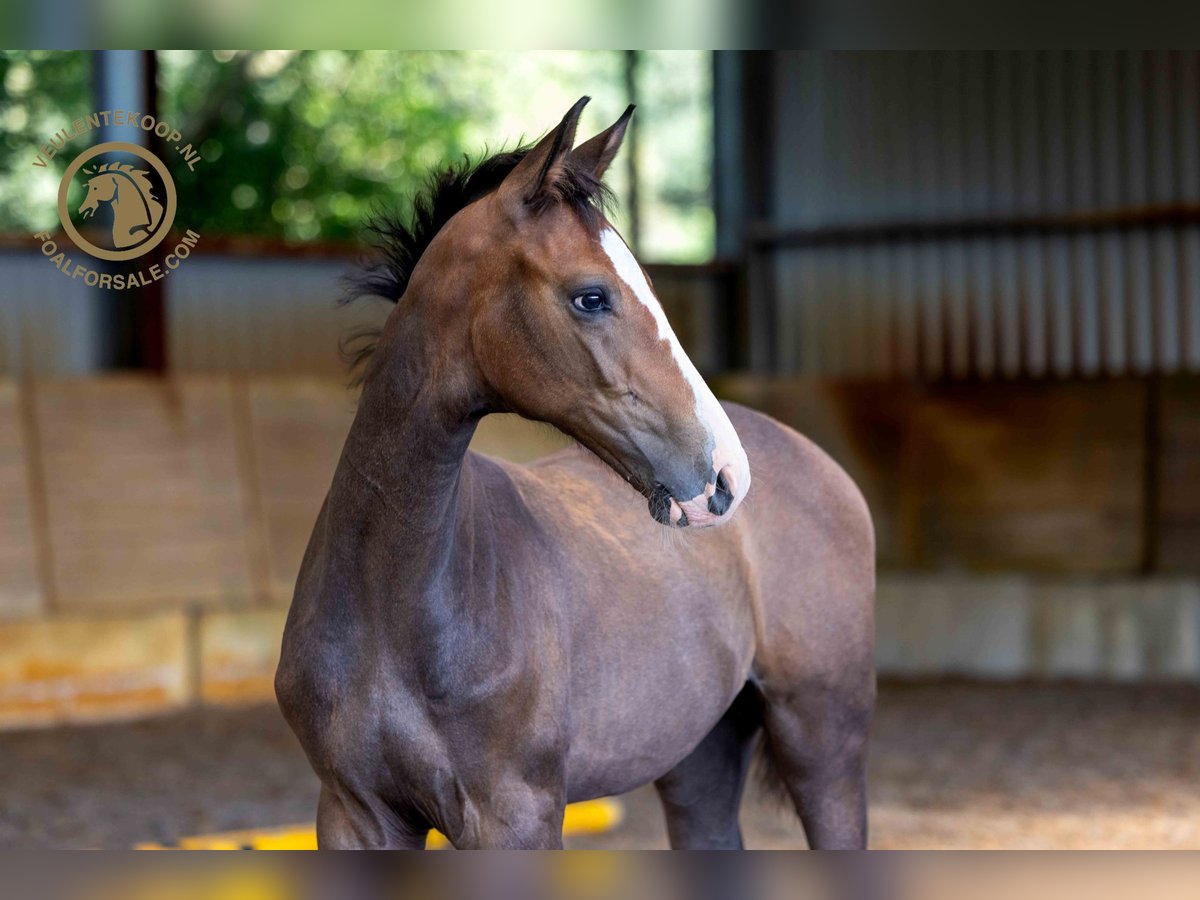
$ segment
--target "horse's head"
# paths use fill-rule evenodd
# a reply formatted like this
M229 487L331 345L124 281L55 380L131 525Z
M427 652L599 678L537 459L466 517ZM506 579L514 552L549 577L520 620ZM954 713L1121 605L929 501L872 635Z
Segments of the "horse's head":
M149 172L136 169L132 164L113 163L103 164L87 182L85 196L78 210L85 219L95 214L101 203L112 203L114 215L112 230L113 247L118 249L134 246L146 240L162 220L163 206L154 196L154 188L147 176Z
M641 266L601 210L601 178L620 147L633 107L611 127L572 150L577 122L587 98L580 100L553 131L532 148L493 191L454 215L433 241L414 272L414 285L424 277L455 280L451 291L466 306L466 332L474 372L491 409L507 409L555 425L597 455L648 499L652 516L665 525L705 527L727 520L746 494L751 480L746 455L730 420L681 347Z
M78 210L86 219L90 217L98 210L100 203L112 203L116 196L118 187L116 175L108 172L100 172L89 179L86 185L86 194Z

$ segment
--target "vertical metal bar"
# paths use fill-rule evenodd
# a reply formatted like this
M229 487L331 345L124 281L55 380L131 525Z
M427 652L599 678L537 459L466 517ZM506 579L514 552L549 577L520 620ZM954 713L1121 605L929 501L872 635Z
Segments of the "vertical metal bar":
M1175 152L1176 134L1173 108L1176 86L1169 54L1165 51L1154 51L1149 54L1150 84L1151 93L1149 127L1150 151L1148 158L1150 166L1150 190L1153 204L1169 205L1177 200ZM1155 369L1161 373L1179 369L1179 330L1181 321L1178 298L1178 233L1174 228L1157 229L1153 236L1154 260L1153 280L1154 288L1152 315L1154 325Z
M165 372L167 365L166 319L166 280L153 281L141 288L137 296L138 312L139 362L142 368L159 373ZM158 75L157 55L155 51L142 51L142 95L144 99L144 112L157 120L159 113L157 81ZM143 258L143 265L162 264L165 257L165 244L161 243ZM162 158L162 142L155 133L144 131L148 147Z
M750 52L743 55L746 96L756 98L756 102L745 105L743 131L747 168L747 209L753 220L767 222L774 220L775 210L772 198L775 180L774 155L777 121L784 112L777 107L775 87L780 51ZM761 245L755 249L750 272L751 282L748 290L747 331L748 363L753 370L766 372L773 371L777 365L776 335L777 331L777 275L774 264L777 251L772 245Z
M1179 169L1179 198L1181 203L1192 204L1200 203L1200 91L1200 53L1186 50L1178 59L1178 102L1176 106L1177 129L1176 134ZM1186 227L1181 237L1180 302L1182 315L1183 365L1192 372L1200 368L1200 228Z
M919 161L914 214L918 218L932 219L938 216L939 178L937 115L937 60L932 52L918 52L913 55L913 87L917 157ZM920 324L919 362L922 374L932 378L940 377L944 371L943 321L942 303L943 278L939 248L935 243L918 244Z
M912 218L914 209L914 184L915 180L913 112L909 53L893 52L888 54L883 65L883 129L880 140L887 177L886 214L897 219ZM915 269L911 248L903 243L889 248L887 295L890 339L892 343L891 369L894 374L910 376L917 373L917 324Z
M894 322L894 304L892 297L896 278L894 245L881 243L871 248L869 257L868 292L871 300L875 333L873 344L876 349L873 359L868 361L868 371L875 375L893 375L896 371L896 342Z
M939 51L938 58L937 90L939 98L938 107L937 147L940 178L937 200L939 215L959 219L966 215L966 150L963 85L964 53L960 51ZM960 378L970 374L970 349L967 253L965 240L955 239L947 242L942 251L944 270L942 313L945 319L946 360L952 374Z
M748 102L741 74L741 60L739 51L719 50L713 52L713 144L712 193L715 224L715 249L717 258L730 259L740 258L744 251L746 211L743 201L744 190L743 175L745 161L742 151L742 105Z
M116 292L98 288L106 314L103 328L105 345L104 364L118 367L141 367L161 372L166 365L165 314L161 280L133 291ZM156 59L154 51L102 50L93 52L93 87L96 108L102 110L127 110L157 116ZM154 134L137 126L108 124L98 131L98 141L120 140L156 150ZM139 266L147 266L156 261L157 255L153 253L139 259ZM97 267L113 271L111 264Z
M894 266L896 299L895 304L897 342L896 372L901 375L914 376L919 373L920 358L919 341L919 324L920 320L917 247L910 241L897 246Z
M1040 110L1043 87L1038 56L1034 51L1023 51L1019 58L1017 107L1021 144L1018 162L1021 214L1038 216L1042 211L1043 156L1041 149L1042 124ZM1034 377L1043 375L1047 366L1045 301L1046 279L1043 240L1038 237L1022 238L1022 319L1024 371Z
M1097 153L1095 118L1095 55L1086 51L1073 51L1070 57L1070 75L1071 169L1072 173L1070 197L1072 209L1086 211L1096 207ZM1073 280L1074 284L1073 313L1075 336L1075 354L1079 371L1088 376L1099 374L1101 368L1098 257L1098 239L1092 235L1079 235L1073 241Z
M970 216L989 215L995 206L991 161L993 141L988 105L992 95L990 82L993 75L991 54L976 52L967 56L965 127L967 138L967 188L966 207ZM975 374L987 378L995 374L995 331L997 302L994 290L993 261L996 245L995 240L981 239L968 242L968 267L970 300L969 322L971 370Z
M841 265L841 297L845 312L842 317L843 327L843 373L860 376L868 374L871 355L871 307L867 274L868 248L862 244L854 244L841 249L839 253Z
M1146 108L1145 64L1143 51L1129 51L1124 56L1124 73L1125 121L1122 129L1125 139L1125 179L1124 202L1129 206L1145 206L1149 201L1147 151L1146 147L1148 123ZM1130 234L1126 239L1130 258L1127 285L1131 364L1135 372L1144 374L1152 370L1154 362L1153 321L1152 316L1153 292L1151 250L1149 235L1142 229Z
M825 343L822 319L829 292L821 277L820 258L819 252L805 249L797 252L799 267L797 286L801 311L798 321L800 349L798 363L792 370L808 375L817 374L825 371L826 363L824 356Z
M1042 131L1044 138L1043 210L1052 214L1065 214L1069 209L1069 172L1067 150L1068 114L1066 92L1066 53L1061 51L1046 51L1044 57L1044 94ZM1050 348L1052 370L1061 377L1071 374L1074 366L1071 303L1072 288L1069 240L1064 235L1056 234L1047 238Z
M1115 209L1123 200L1123 137L1124 117L1121 82L1124 69L1122 56L1112 51L1098 51L1097 56L1096 100L1095 111L1097 126L1097 205L1103 209ZM1129 367L1128 350L1130 343L1127 332L1127 274L1128 244L1122 235L1115 232L1100 236L1100 305L1103 370L1110 375L1124 374Z
M885 58L875 52L857 54L859 74L857 85L861 95L860 112L853 135L855 142L862 148L860 168L866 176L860 179L862 196L859 204L864 221L884 221L889 218L885 132ZM864 291L862 307L866 354L859 368L864 374L878 376L890 372L892 347L887 274L888 244L882 243L866 248L863 278Z
M998 51L994 53L991 80L991 107L992 113L991 204L997 215L1011 215L1018 210L1016 103L1015 97L1016 59L1012 51ZM1022 355L1020 321L1020 260L1018 242L1009 236L998 240L995 271L996 278L997 326L999 350L999 367L1004 376L1011 378L1019 375Z
M744 151L744 106L750 102L744 81L742 51L720 50L713 53L713 200L717 258L741 261L747 272L750 252L746 244L746 226L750 218L746 197L748 184L747 163ZM745 312L741 307L745 300L745 284L740 276L736 284L728 285L721 297L722 307L719 354L724 368L741 368L748 364L747 344L742 329Z
M639 176L639 129L635 121L628 130L624 155L627 170L628 192L627 204L628 216L628 235L631 247L636 256L640 251L640 199ZM625 50L623 54L623 75L627 103L636 105L639 97L638 84L639 50Z

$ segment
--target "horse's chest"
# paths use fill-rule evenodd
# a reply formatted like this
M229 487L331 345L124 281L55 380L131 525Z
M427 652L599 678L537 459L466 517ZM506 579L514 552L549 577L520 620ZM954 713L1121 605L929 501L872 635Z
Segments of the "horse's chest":
M469 782L510 766L515 749L561 744L561 710L566 700L567 683L560 670L558 622L532 596L517 605L508 594L458 594L459 608L448 614L423 613L391 631L381 629L382 640L372 666L353 680L363 689L359 699L344 698L348 706L358 706L357 727L368 727L380 733L380 746L387 759L387 771L406 788L439 795L446 786L440 782L452 771L455 783Z
M571 715L573 730L570 767L572 792L581 796L624 790L658 777L681 760L721 717L745 682L754 656L754 618L744 590L739 597L656 585L654 590L628 589L608 595L603 604L592 603L573 637Z

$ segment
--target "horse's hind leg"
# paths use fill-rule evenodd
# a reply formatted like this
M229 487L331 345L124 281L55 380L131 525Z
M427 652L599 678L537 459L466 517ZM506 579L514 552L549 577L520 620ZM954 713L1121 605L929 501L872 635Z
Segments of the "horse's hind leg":
M655 782L663 805L670 844L673 849L741 849L743 844L738 819L738 812L745 779L761 724L761 702L752 686L747 685L714 728L689 755L673 769Z
M763 692L766 705L763 716L768 760L784 783L802 821L811 849L865 849L867 840L866 756L869 724L874 695L872 677L871 684L853 692L816 685L777 691L764 684Z

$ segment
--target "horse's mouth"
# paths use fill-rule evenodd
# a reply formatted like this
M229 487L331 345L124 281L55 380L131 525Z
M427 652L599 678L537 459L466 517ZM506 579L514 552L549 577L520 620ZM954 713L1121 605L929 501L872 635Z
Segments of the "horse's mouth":
M686 527L688 523L686 514L680 509L675 510L676 520L672 521L673 506L677 506L669 490L661 483L656 483L648 496L648 506L650 514L660 524L670 527Z
M603 444L582 441L577 439L579 446L593 454L647 500L650 515L657 522L670 528L686 528L690 524L688 516L682 505L662 482L655 481L651 483L641 477L616 454L607 449Z
M94 207L89 206L87 207L83 207L78 211L82 214L82 218L86 219L91 217L95 211Z

